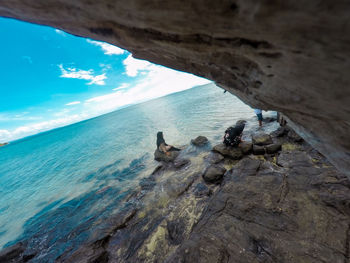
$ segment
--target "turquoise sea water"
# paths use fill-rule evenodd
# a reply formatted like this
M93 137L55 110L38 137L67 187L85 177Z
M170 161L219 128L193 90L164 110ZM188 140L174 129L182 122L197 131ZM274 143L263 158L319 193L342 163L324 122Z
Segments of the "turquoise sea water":
M226 128L242 118L248 120L245 131L257 129L257 121L253 110L229 93L224 94L222 89L210 84L167 96L123 109L92 119L20 140L0 148L0 247L8 246L22 239L29 239L31 246L41 249L43 262L48 261L69 248L73 249L86 240L98 225L121 207L125 196L138 185L139 180L150 174L157 164L153 159L157 131L163 131L166 142L176 146L185 145L199 135L204 135L213 143L219 142ZM274 116L273 112L264 115Z

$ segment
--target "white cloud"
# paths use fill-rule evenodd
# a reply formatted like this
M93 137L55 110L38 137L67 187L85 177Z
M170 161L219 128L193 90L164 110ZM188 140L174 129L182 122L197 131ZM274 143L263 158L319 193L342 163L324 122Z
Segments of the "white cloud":
M120 48L104 42L100 42L87 39L87 42L96 46L97 46L101 47L104 53L104 54L109 55L120 55L125 53L126 51Z
M117 88L113 89L115 92L91 98L85 101L84 105L90 112L94 112L100 114L111 111L123 106L136 103L163 96L172 93L188 89L192 87L209 83L208 80L190 74L177 71L164 67L152 64L146 61L135 59L130 56L123 61L126 68L126 73L130 76L143 76L132 85L127 86L128 84L124 83Z
M28 112L21 112L23 113L11 114L0 113L0 121L8 122L15 121L29 121L42 120L42 117L38 116L33 116L27 115L30 113Z
M0 130L0 143L10 141L7 139L11 137L11 133L7 130Z
M87 114L84 113L80 114L67 115L63 117L46 121L36 123L24 126L21 126L13 130L0 130L0 142L6 142L14 140L28 136L55 128L60 127L80 121L89 117Z
M94 76L94 72L92 69L88 70L79 70L75 68L69 68L65 69L62 64L58 65L61 71L61 76L59 77L66 78L70 78L79 79L90 80L90 82L86 84L90 85L94 84L99 85L105 85L105 81L103 80L107 79L106 74L106 73Z
M75 101L65 104L67 106L76 105L82 103L79 101Z
M156 65L150 63L150 62L133 58L131 54L123 61L124 66L125 64L126 74L129 76L133 77L137 76L139 72L142 72L146 70L152 70L157 67L161 67Z
M123 83L118 87L111 90L117 91L118 90L122 90L127 88L131 85L127 83Z
M72 107L52 111L51 120L43 121L22 126L12 130L4 129L0 131L0 142L10 141L51 129L63 126L106 113L127 105L138 103L172 93L188 89L195 86L209 83L208 80L192 75L149 63L149 62L136 59L129 56L124 60L126 75L139 78L133 80L132 84L124 83L113 89L113 92L88 99L83 102L77 101L73 101L66 104L67 106L80 104L79 109ZM64 69L62 65L58 65L62 73L61 77L82 79L90 81L89 84L96 83L101 83L106 78L104 74L95 76L93 70L80 70L73 68ZM17 118L32 118L29 113L23 111L23 116L18 115ZM8 120L10 116L0 115L0 119Z

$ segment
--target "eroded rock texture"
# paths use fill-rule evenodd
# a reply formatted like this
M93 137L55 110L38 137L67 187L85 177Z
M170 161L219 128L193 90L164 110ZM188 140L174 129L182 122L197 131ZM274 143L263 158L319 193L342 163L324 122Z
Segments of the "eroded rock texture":
M286 262L291 263L308 262L317 263L321 262L344 263L350 260L350 184L348 178L339 172L321 155L304 142L296 143L285 135L273 138L274 142L282 143L282 151L276 154L254 155L245 155L241 160L232 162L231 158L213 158L213 153L199 147L187 154L185 149L174 162L163 162L150 175L143 178L120 211L107 219L99 221L96 230L88 234L89 238L84 242L72 246L63 251L55 251L51 244L57 240L53 226L12 246L0 251L0 262L22 262L103 263L107 262L144 263L158 262L175 263L207 263ZM60 237L61 242L69 242L72 236L88 230L84 221L77 229ZM213 181L205 178L209 170ZM176 165L177 160L184 165ZM213 159L217 164L210 164Z
M282 112L292 120L297 131L309 142L324 154L341 170L349 174L350 142L348 138L350 109L349 89L350 79L348 72L350 65L350 23L349 18L350 2L346 0L303 0L299 1L285 0L233 0L213 1L197 0L175 1L150 1L136 0L124 1L102 0L98 1L84 0L15 0L7 1L1 0L0 5L0 15L52 26L73 34L109 42L132 52L135 57L144 59L176 69L193 73L215 81L218 85L234 94L252 106Z

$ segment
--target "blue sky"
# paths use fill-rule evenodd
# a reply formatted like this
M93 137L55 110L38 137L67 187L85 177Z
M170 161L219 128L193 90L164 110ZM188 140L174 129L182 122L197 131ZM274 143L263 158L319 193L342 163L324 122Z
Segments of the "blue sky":
M138 103L147 100L208 83L210 81L189 74L173 70L141 60L134 59L129 52L108 44L74 36L53 28L31 24L11 19L0 17L0 34L3 38L0 42L0 70L1 74L0 97L0 142L15 140L23 137L100 115L117 109L126 105Z

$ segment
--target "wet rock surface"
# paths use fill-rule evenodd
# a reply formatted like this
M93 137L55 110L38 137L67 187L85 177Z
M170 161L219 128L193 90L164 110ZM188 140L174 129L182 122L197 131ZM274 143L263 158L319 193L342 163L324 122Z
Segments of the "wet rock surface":
M66 251L56 258L55 262L208 262L342 262L348 262L350 258L349 242L350 238L350 183L346 176L340 173L320 154L304 142L293 144L286 134L278 139L283 149L275 154L256 155L252 154L243 156L238 162L226 157L217 164L213 164L208 157L219 153L198 151L188 156L179 156L181 165L177 165L173 162L165 162L155 167L154 172L140 182L140 188L130 195L126 204L120 212L104 222L88 241L76 250ZM26 240L0 252L0 262L40 262L38 247L28 248ZM202 176L204 171L213 170L213 178L218 179L220 184L206 183Z
M259 145L259 146L272 144L273 142L271 136L267 134L263 133L260 133L252 135L252 143L255 145Z
M238 147L235 147L227 146L221 143L215 146L214 146L212 150L215 152L217 152L226 157L229 158L236 160L241 159L243 156L242 150Z
M154 153L154 159L157 161L169 162L173 162L179 154L179 151L169 151L168 154L166 154L162 152L157 149L156 149Z
M226 169L221 166L213 164L207 168L203 174L203 179L208 183L220 183L226 171Z
M247 154L251 153L253 145L251 142L249 142L243 141L245 142L241 142L239 145L240 150L241 148L242 153L246 155Z
M191 143L196 146L203 146L207 144L208 143L208 139L204 136L199 136L196 138L191 140Z
M224 156L219 153L211 151L209 155L206 158L209 163L215 164L219 163L224 160Z

